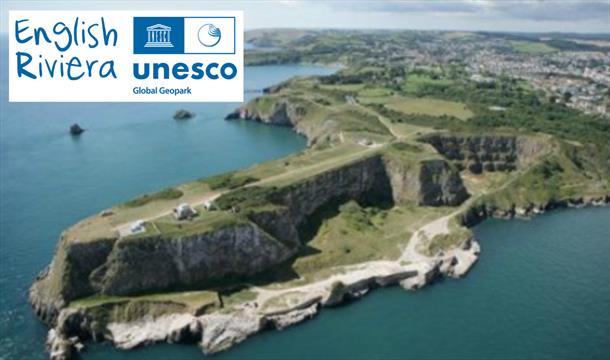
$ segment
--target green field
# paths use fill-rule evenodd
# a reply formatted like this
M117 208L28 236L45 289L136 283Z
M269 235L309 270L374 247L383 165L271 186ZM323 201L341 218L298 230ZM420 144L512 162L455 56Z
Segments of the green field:
M549 46L549 45L542 42L519 41L513 40L515 41L509 41L514 50L522 53L531 54L544 54L554 52L558 50L553 47Z
M466 120L472 117L473 113L465 104L457 102L431 98L422 98L398 97L358 98L364 104L369 104L374 103L385 104L388 108L408 114L421 114L433 116L444 116L442 115L453 116L462 120Z
M363 89L365 85L366 84L339 84L337 85L320 85L321 90L322 89L329 90L336 90L348 92L357 92Z
M433 76L425 74L409 74L406 79L402 87L402 90L407 93L415 93L427 86L440 87L447 87L453 84L453 81L449 79L435 78Z

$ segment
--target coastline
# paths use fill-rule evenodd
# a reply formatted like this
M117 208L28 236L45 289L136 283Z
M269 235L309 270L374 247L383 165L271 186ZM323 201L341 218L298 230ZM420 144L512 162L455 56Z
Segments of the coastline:
M448 222L457 220L459 226L471 227L489 217L508 219L515 217L531 217L554 208L566 206L593 206L606 205L610 200L609 196L590 198L577 198L532 205L525 207L498 208L484 204L473 203L482 196L475 196L455 207L455 211L425 224L414 232L398 260L394 261L371 261L341 267L339 274L304 285L275 290L250 287L256 294L256 298L239 304L231 308L201 315L179 312L154 317L147 315L134 321L120 322L109 322L98 329L96 315L88 310L68 307L64 304L47 305L33 286L30 295L30 300L40 317L56 324L48 333L47 343L52 359L65 359L84 349L83 340L108 341L117 348L126 350L159 342L178 343L199 343L204 352L211 354L225 350L264 330L273 329L280 330L314 317L322 308L340 305L362 297L375 288L394 285L399 285L407 290L420 289L442 276L458 278L465 276L477 261L481 249L476 239L470 237L459 246L430 256L420 253L417 248L427 239L451 233ZM290 108L282 107L278 115L268 119L246 113L245 119L271 125L289 126L296 132L306 137L311 144L312 135L292 121L294 117ZM264 307L277 298L289 297L290 303ZM233 112L226 119L237 118Z
M89 315L75 309L65 309L60 313L57 327L49 330L46 343L52 359L69 359L86 347L81 340L107 341L119 349L128 350L157 343L184 343L199 344L204 353L211 354L227 350L259 332L270 330L281 330L313 318L325 307L341 306L360 299L376 288L397 285L408 291L415 291L431 284L440 277L460 278L466 276L478 260L481 249L477 239L471 238L460 248L456 248L439 256L428 257L415 251L417 242L413 241L405 248L399 261L376 261L349 266L346 272L312 284L274 291L260 290L258 301L271 299L285 293L306 290L305 294L294 305L262 311L250 301L243 304L240 309L229 313L213 313L199 316L181 313L161 316L156 318L148 317L132 322L107 324L110 336L95 333L85 334L80 326L92 320ZM523 216L521 211L514 211L511 216L496 212L492 212L466 225L471 228L488 218L508 220L515 218L528 219L554 209L569 208L601 207L610 205L610 196L602 199L596 199L564 201L544 206L540 205L527 216ZM422 231L441 228L440 234L450 219L460 216L462 209L433 221L421 227L411 240L417 239ZM415 255L419 261L407 264L404 259ZM77 336L65 337L62 333L82 333ZM474 207L468 207L465 212L471 211Z

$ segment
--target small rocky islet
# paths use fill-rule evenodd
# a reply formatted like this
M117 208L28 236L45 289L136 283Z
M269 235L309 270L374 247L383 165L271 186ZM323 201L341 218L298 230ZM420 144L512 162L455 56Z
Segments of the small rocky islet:
M195 117L195 113L191 111L184 109L179 109L174 113L173 118L175 120L187 120L191 119Z
M82 134L85 130L79 124L75 123L70 126L69 131L70 135L74 136L78 136Z

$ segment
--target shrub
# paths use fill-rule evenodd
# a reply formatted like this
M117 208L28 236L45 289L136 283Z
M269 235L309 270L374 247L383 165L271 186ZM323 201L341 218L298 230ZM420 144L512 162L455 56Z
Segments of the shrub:
M201 181L209 185L210 189L214 190L223 188L234 189L245 185L254 182L261 180L251 176L238 175L233 172L222 174L203 179Z
M173 188L168 188L158 192L149 194L145 194L129 201L124 204L124 206L129 207L137 207L142 206L150 202L160 200L172 200L180 198L183 194L183 191Z

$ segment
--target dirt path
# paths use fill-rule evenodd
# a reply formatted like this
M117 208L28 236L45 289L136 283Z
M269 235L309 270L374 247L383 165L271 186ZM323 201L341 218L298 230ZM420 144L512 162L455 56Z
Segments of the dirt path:
M446 234L450 232L449 227L449 221L461 211L461 206L459 210L450 214L434 220L422 226L413 234L401 256L400 261L429 261L431 258L422 254L417 251L418 246L426 239L432 239L435 235Z

